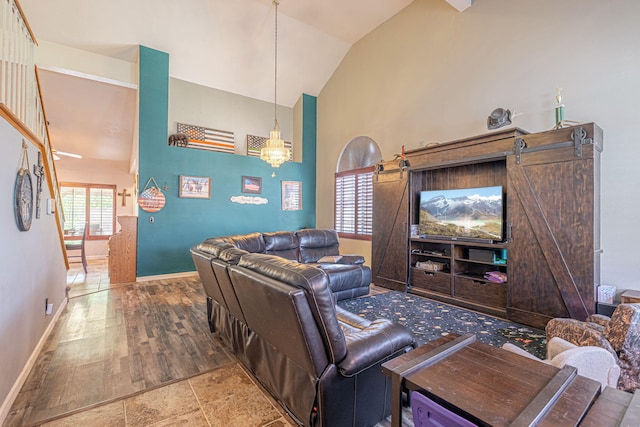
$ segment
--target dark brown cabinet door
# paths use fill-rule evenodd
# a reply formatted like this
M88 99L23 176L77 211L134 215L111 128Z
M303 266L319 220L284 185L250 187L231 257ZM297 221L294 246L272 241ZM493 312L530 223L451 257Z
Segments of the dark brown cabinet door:
M594 290L599 279L598 264L600 251L598 235L599 223L597 203L599 186L596 173L601 147L597 137L593 138L594 126L585 126L591 143L581 145L578 150L575 146L561 143L573 140L570 129L564 137L557 132L527 135L522 138L527 147L557 147L538 151L523 152L521 156L508 156L507 161L508 185L508 222L510 227L509 258L509 291L507 312L510 319L533 326L544 327L549 319L556 317L569 317L582 320L595 311Z
M373 222L372 245L372 279L374 284L405 292L407 280L408 248L408 197L407 172L399 169L382 172L373 176Z

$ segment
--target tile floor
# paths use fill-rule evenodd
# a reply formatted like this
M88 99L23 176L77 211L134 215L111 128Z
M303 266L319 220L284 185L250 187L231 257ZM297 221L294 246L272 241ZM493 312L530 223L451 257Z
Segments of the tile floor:
M241 364L237 363L229 367L225 367L181 381L78 412L68 416L44 423L42 427L68 427L75 426L106 427L169 426L180 425L210 427L290 427L296 425L283 411L280 407L244 370ZM68 272L67 281L69 299L110 289L107 259L93 259L88 262L86 275L80 263L72 263Z
M108 261L105 257L98 259L91 259L87 261L87 273L85 273L80 262L70 262L67 277L68 297L71 298L109 289Z
M63 418L42 424L42 427L73 427L77 426L106 427L170 426L179 425L217 427L287 427L294 426L253 382L237 363L230 368L223 368L182 381L110 403Z

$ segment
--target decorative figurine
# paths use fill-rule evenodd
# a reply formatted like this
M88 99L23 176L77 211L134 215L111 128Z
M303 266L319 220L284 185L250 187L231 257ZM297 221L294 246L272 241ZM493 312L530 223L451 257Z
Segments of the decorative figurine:
M499 108L495 108L487 118L487 128L490 130L497 129L504 126L508 125L512 123L511 116L511 112L509 109Z
M555 108L555 129L559 129L564 127L565 118L564 115L564 109L565 105L562 102L562 96L561 94L562 88L556 88L557 92L556 97L557 104Z
M168 145L170 146L187 147L189 142L189 139L187 135L182 133L177 133L179 134L173 134L169 136L168 141Z

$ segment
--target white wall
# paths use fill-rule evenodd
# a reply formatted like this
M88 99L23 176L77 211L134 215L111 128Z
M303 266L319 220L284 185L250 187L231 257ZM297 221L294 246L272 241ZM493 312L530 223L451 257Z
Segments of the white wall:
M97 76L123 83L137 84L137 63L117 59L80 50L50 42L43 40L39 40L36 52L36 64L41 67L66 70L70 70L81 75ZM137 52L137 46L130 47Z
M235 143L235 153L241 155L247 155L246 138L247 134L258 136L268 137L270 131L274 125L274 116L273 103L258 100L174 78L170 78L169 89L169 98L168 135L175 134L177 130L177 123L182 123L229 131L234 131ZM277 114L283 140L294 143L294 156L296 151L301 151L301 145L299 141L293 141L293 109L278 105Z
M137 63L121 60L76 49L42 40L36 50L36 62L39 67L61 72L94 78L102 78L107 82L111 80L120 84L127 84L137 85ZM75 159L68 157L62 157L56 164L57 177L59 182L69 182L116 185L118 194L125 187L128 194L134 194L134 176L131 172L132 166L129 162L121 162L90 159ZM108 240L89 240L86 245L86 253L89 258L105 258L108 253ZM136 215L134 196L128 197L125 208L121 206L121 198L117 196L116 216L131 215ZM137 127L136 129L133 146L132 158L133 170L137 169ZM120 224L116 223L116 233L120 228Z
M602 161L602 283L615 285L620 289L640 289L635 268L640 231L636 225L636 212L640 211L636 162L640 159L640 118L637 103L640 98L640 51L637 47L640 34L637 18L640 14L640 3L635 0L619 0L612 4L595 0L539 0L533 1L479 0L461 14L440 0L415 0L412 4L353 46L318 98L318 189L318 227L331 227L333 223L333 204L320 202L333 199L333 175L342 147L356 136L365 135L375 139L387 161L405 145L408 150L430 142L445 142L486 132L487 115L498 106L524 113L513 124L534 133L553 128L556 87L562 87L567 119L595 123L604 129L605 137Z
M0 418L2 422L8 395L54 316L45 316L45 299L54 304L54 314L64 303L66 281L66 271L55 216L46 214L46 200L50 197L46 181L43 184L41 218L36 220L35 214L29 231L23 232L18 230L14 216L13 203L15 178L20 166L22 147L22 136L2 118L0 118L0 138L2 142L2 154L0 158L0 225L1 234L0 245L0 344ZM37 149L28 142L28 154L31 170L37 161ZM35 189L35 182L33 174L32 179Z
M129 162L104 161L92 159L76 159L65 157L56 162L56 169L59 182L67 182L116 185L116 194L121 192L126 188L128 194L134 194L134 175L129 173ZM90 258L105 258L108 254L108 240L87 240L86 245L86 255ZM116 195L116 217L136 215L134 195L126 198L126 205L122 207L122 197ZM116 222L116 232L120 230L120 224Z

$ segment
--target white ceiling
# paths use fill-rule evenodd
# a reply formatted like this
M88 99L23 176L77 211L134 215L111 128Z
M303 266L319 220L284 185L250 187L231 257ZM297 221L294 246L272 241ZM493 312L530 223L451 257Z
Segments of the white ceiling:
M129 162L134 138L136 102L137 91L130 87L102 82L46 69L39 69L38 73L42 92L44 106L49 127L49 133L53 148L60 151L82 155L85 159L90 158L103 160ZM62 162L75 164L78 160L59 155Z
M83 0L18 0L37 39L133 62L137 60L137 46L141 45L170 53L170 73L172 77L258 99L273 102L274 30L274 8L271 0L186 0L179 2L167 0L117 0L96 2ZM292 107L302 93L318 95L352 45L376 27L410 4L412 0L281 0L278 9L278 104ZM134 129L135 89L70 75L49 68L40 71L41 85L52 144L57 150L81 154L85 157L123 161L129 159ZM470 5L472 0L445 0L459 10Z

